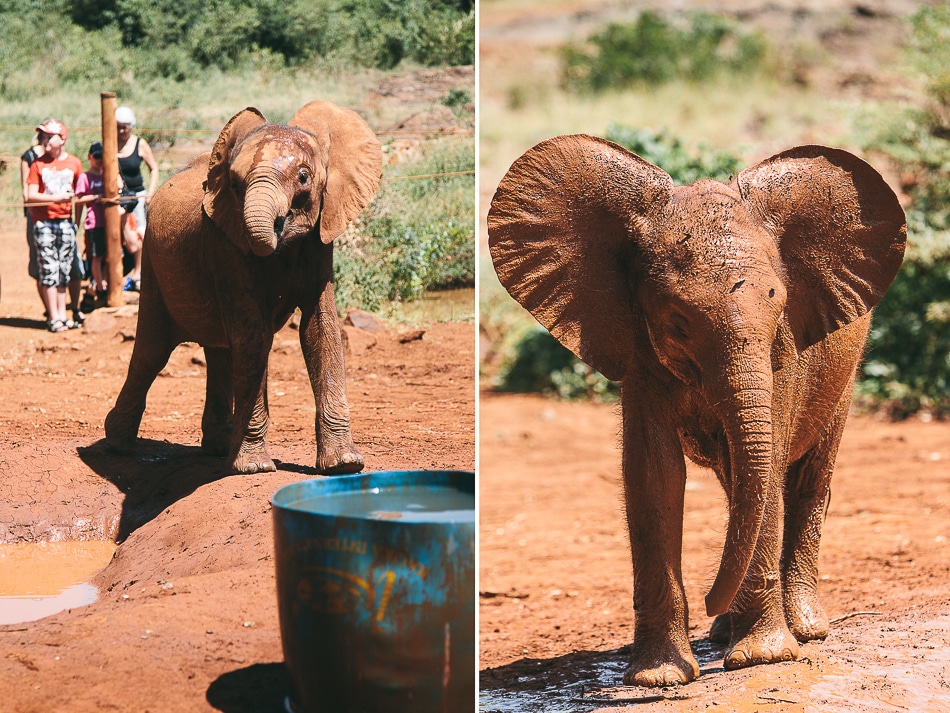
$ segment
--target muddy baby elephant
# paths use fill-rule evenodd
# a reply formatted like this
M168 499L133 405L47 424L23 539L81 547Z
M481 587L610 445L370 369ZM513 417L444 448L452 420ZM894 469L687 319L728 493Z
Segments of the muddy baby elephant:
M123 453L132 450L146 404L146 393L178 343L191 340L204 346L207 364L207 390L202 422L202 448L209 454L225 456L228 472L251 473L276 470L264 444L268 426L267 363L274 335L300 307L300 341L316 402L317 469L323 473L347 473L361 471L364 461L352 441L345 383L342 337L334 298L332 242L376 193L381 173L381 148L374 134L356 113L325 102L312 102L300 109L287 125L271 124L253 107L234 115L221 132L210 154L202 155L163 185L151 203L144 249L138 327L127 379L104 425L108 444Z
M797 658L799 641L825 637L830 624L817 598L817 565L820 533L830 481L873 306L879 302L901 266L906 236L905 216L894 194L872 167L845 151L816 146L794 147L742 172L729 186L709 179L679 188L665 172L619 146L593 136L560 136L537 145L514 163L496 191L488 218L490 251L500 281L558 340L607 377L621 382L623 430L623 483L633 563L635 634L626 684L655 686L692 681L700 673L688 639L688 612L680 570L686 457L715 471L727 495L729 519L718 573L705 601L707 614L718 615L713 633L730 640L724 664L728 669Z

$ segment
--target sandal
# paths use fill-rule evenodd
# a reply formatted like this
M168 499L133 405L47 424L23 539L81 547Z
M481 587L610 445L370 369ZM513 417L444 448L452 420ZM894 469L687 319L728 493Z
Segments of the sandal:
M68 328L67 323L62 320L49 320L47 323L47 327L48 331L56 333L66 331Z
M82 326L84 322L85 318L85 314L79 309L73 309L72 312L73 317L72 322L70 328L77 328Z

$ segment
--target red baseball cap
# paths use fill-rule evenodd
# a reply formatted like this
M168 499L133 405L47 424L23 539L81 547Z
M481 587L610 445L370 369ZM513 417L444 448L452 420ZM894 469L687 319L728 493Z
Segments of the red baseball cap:
M36 126L36 130L52 135L59 135L65 143L68 137L68 131L65 125L57 119L53 118L48 118L42 123Z

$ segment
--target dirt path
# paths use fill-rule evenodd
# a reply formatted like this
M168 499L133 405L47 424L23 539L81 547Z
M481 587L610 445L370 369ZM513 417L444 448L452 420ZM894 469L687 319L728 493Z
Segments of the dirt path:
M686 687L659 690L621 687L620 682L633 632L631 572L619 483L619 415L615 406L557 402L537 397L482 394L480 402L480 656L482 713L526 711L563 712L614 711L628 704L651 703L656 710L783 711L950 711L950 424L913 421L894 424L852 417L841 446L821 551L820 594L831 619L842 618L826 641L804 645L800 661L731 672L722 670L722 649L710 643L702 600L715 573L725 527L724 499L714 474L692 466L688 472L683 565L688 599L691 604L690 632L703 675Z
M0 404L0 541L117 537L121 543L111 564L93 580L101 595L96 603L29 624L0 626L0 711L14 713L115 710L158 713L215 710L228 713L282 711L286 684L276 611L269 498L281 485L314 476L314 403L296 331L289 326L277 335L270 363L270 452L280 468L276 474L223 477L221 459L203 457L198 447L205 372L197 345L180 346L151 390L142 429L143 445L135 457L118 457L103 446L102 423L124 379L136 329L136 306L94 312L84 329L53 335L44 330L35 286L25 279L25 241L19 230L0 233ZM427 323L422 338L404 342L398 326L374 332L348 327L347 376L355 442L365 456L367 470L474 469L474 324L470 323Z

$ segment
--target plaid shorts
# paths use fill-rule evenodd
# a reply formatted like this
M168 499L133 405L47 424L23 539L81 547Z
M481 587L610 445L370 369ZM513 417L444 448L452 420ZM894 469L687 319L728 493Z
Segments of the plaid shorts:
M37 251L38 277L40 284L47 287L66 287L70 279L77 248L75 223L68 219L35 221L33 236Z

